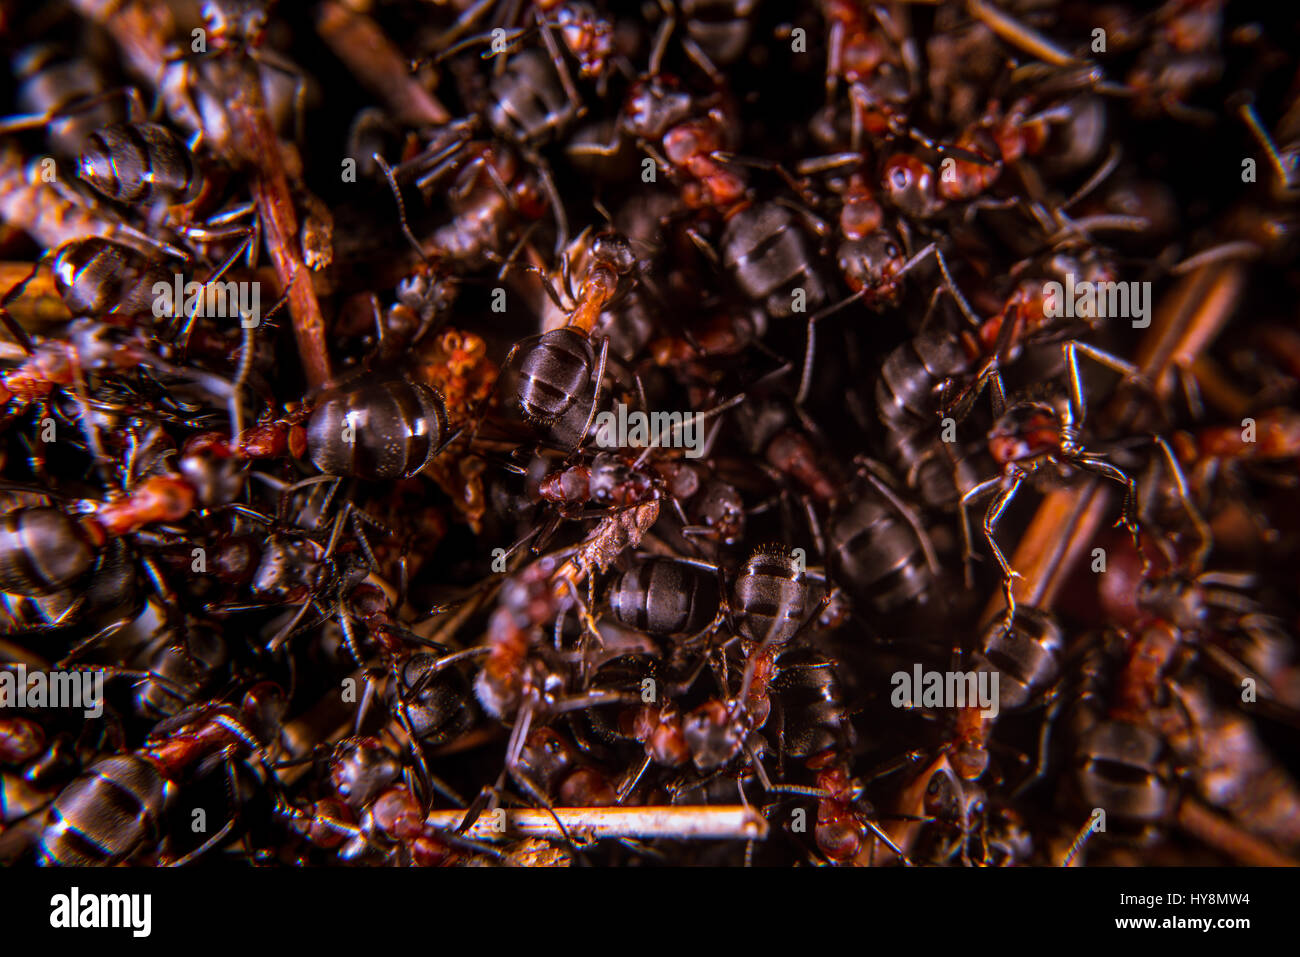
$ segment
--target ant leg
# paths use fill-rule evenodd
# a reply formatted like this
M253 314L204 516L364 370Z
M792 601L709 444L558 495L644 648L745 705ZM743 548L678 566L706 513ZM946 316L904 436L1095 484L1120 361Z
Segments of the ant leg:
M812 206L816 200L794 177L781 163L775 161L743 156L724 150L716 150L709 153L710 158L727 165L740 165L772 172L778 175L782 180L800 199L807 206ZM829 227L818 218L813 228L823 238L829 231ZM797 212L807 215L805 209L795 208Z
M592 403L587 419L575 445L574 452L579 448L586 437L596 415L608 356L609 341L608 337L603 337L601 343L601 349L598 360Z
M865 296L867 290L865 288L821 310L809 318L807 325L806 345L799 387L795 400L796 406L801 407L806 401L811 388L811 382L815 350L815 323L831 315Z
M598 647L604 647L604 641L599 631L598 625L587 603L580 597L574 584L571 580L566 580L565 584L575 604L577 617L582 624L585 633L595 640ZM561 619L557 618L557 624Z
M1039 737L1039 744L1037 758L1033 772L1022 782L1018 785L1012 795L1015 800L1046 777L1049 757L1049 744L1050 734L1056 718L1064 702L1064 697L1057 695L1053 699L1046 712Z
M1175 383L1175 389L1181 395L1184 406L1193 422L1202 422L1205 418L1205 402L1200 381L1193 365L1183 361L1175 361L1170 371ZM1237 418L1244 414L1247 401L1243 395L1237 407Z
M1169 271L1170 275L1183 275L1195 271L1208 264L1239 259L1251 260L1261 256L1264 252L1259 245L1250 241L1240 240L1221 243L1199 253L1191 255L1170 267Z
M567 254L560 256L560 273L564 291L570 301L576 302L577 298L573 291L571 276L571 259ZM578 239L581 243L582 236Z
M366 535L361 517L364 513L350 502L344 507L349 517L349 521L365 556L367 563L372 571L379 572L379 564Z
M230 401L230 413L233 435L237 436L242 433L244 420L242 394L252 367L254 355L254 345L255 327L245 326L241 329L242 340L236 378L232 386Z
M24 351L29 356L34 353L34 345L25 328L15 320L6 307L20 295L26 287L36 277L44 258L34 262L29 274L9 289L0 300L0 319L11 337ZM57 255L58 249L53 254Z
M1122 525L1129 530L1140 554L1144 554L1141 549L1140 530L1136 512L1137 494L1136 482L1124 472L1109 463L1085 457L1073 460L1075 464L1084 469L1107 478L1125 487L1126 493L1121 517L1116 526ZM1150 561L1144 559L1144 565Z
M435 49L446 49L446 45L454 42L476 23L494 4L494 0L477 0L472 6L460 14L455 23L436 39L433 44Z
M484 787L465 810L465 812L455 830L456 834L463 834L471 829L482 815L484 811L489 809L489 805L496 796L496 787Z
M520 758L532 721L533 709L530 705L525 707L524 712L519 718L508 745L505 772L524 791L525 795L544 808L555 822L565 842L577 857L581 858L582 854L569 832L555 811L554 806L537 785L529 777L520 766Z
M688 34L682 38L680 43L690 59L706 73L710 80L716 85L721 83L722 75L707 54Z
M770 791L774 786L766 770L762 765L757 747L753 741L752 736L743 743L743 748L755 773L764 791ZM743 781L738 777L736 783L740 800L743 806L749 807L744 791Z
M1060 862L1060 867L1072 867L1074 860L1084 848L1095 829L1096 821L1091 815L1083 827L1077 834L1069 849Z
M394 717L407 739L407 746L416 763L417 775L416 781L420 786L417 796L424 814L430 810L435 788L430 770L421 744L411 725L408 702L399 696L398 706L395 710Z
M250 59L259 65L279 72L291 78L294 86L293 101L294 123L294 142L300 149L305 139L305 110L307 83L303 73L292 64L272 52L265 49L248 48L246 52Z
M244 203L236 204L222 211L213 214L204 220L205 226L220 227L225 226L256 213L256 202L250 201Z
M1000 363L998 357L990 357L982 365L971 382L957 390L951 398L949 394L954 387L954 379L946 378L940 386L940 408L943 414L951 416L958 421L963 421L970 413L975 403L986 388L993 384L991 400L995 417L1001 415L1006 406L1005 389L1000 370Z
M58 670L67 668L70 662L79 657L86 651L100 644L130 625L134 619L130 617L124 617L113 622L76 644L55 666ZM70 607L75 608L79 606L79 602Z
M195 849L164 866L179 867L184 866L202 856L226 839L233 830L236 824L236 819L232 817L221 829Z
M560 291L556 289L551 279L542 268L532 262L520 262L517 267L536 275L543 289L554 305L562 312L567 314L570 310L563 301ZM503 266L504 271L511 265L508 261Z
M364 668L364 660L360 651L355 632L355 625L348 611L340 604L338 608L337 616L343 635L345 645L358 667Z
M717 417L744 401L746 393L740 393L707 410L689 412L689 421L702 424L704 422ZM653 450L660 447L661 436L657 436L655 440L647 445L645 449L634 462L634 468L639 468L643 465ZM687 418L683 418L681 422L673 425L669 432L670 439L675 440L680 431L686 427Z
M1238 111L1250 131L1264 150L1281 186L1290 193L1299 185L1294 178L1297 171L1294 167L1289 170L1272 138L1262 125L1252 103L1247 102L1241 105Z
M617 788L615 806L621 806L637 785L652 763L651 757L647 754L634 774L629 774Z
M833 106L839 78L843 70L843 52L846 29L845 24L836 18L831 24L827 42L827 59L825 73L825 82L826 102L827 106Z
M1160 449L1174 483L1177 496L1195 530L1198 540L1198 544L1192 560L1193 575L1198 574L1204 569L1209 552L1212 547L1212 536L1209 525L1191 500L1185 476L1171 448L1163 437L1157 435L1152 438Z
M585 156L608 157L617 155L623 147L624 143L623 139L616 135L614 140L609 143L573 143L565 146L565 152L570 156Z
M912 507L900 499L886 483L872 471L868 470L866 476L868 480L905 520L912 529L919 543L931 574L937 578L940 572L937 557L929 536L921 522L919 515Z
M708 240L694 227L689 227L685 233L699 251L716 267L721 267L721 260L717 252Z
M324 553L322 556L322 561L329 561L333 555L336 547L341 536L344 523L346 516L346 507L336 515L331 528L331 533Z
M1004 624L1005 630L1009 631L1014 621L1015 610L1014 581L1020 576L1010 565L996 541L995 534L996 526L1006 508L1014 498L1024 478L1023 474L1017 474L1009 486L1005 487L990 504L986 512L983 525L985 537L1003 574L1003 587L1007 608Z
M533 12L545 46L555 68L568 102L566 111L568 119L579 118L585 110L559 46L551 32L551 25L544 17L540 9L535 7Z
M504 282L520 254L529 243L533 234L541 223L533 222L523 231L512 247L507 256L502 259L500 268L497 274L497 280ZM499 256L491 250L484 250L484 256L490 261L495 261Z
M505 59L511 51L511 45L531 31L516 27L513 31L506 31L502 38L511 44L500 50L496 50L489 48L494 39L492 33L481 33L469 36L447 48L441 50L433 59L436 65L444 60L476 45L488 45L489 49L481 52L479 56L483 59L497 58L498 53L506 54L500 58ZM421 58L411 62L417 67L428 59Z
M795 167L795 171L801 175L812 175L826 172L848 166L859 166L862 162L862 154L854 152L842 152L801 160Z
M901 266L896 276L904 275L930 255L934 255L940 270L944 287L953 298L959 310L972 328L979 328L982 322L975 314L953 279L947 261L937 243L933 242L928 244L916 253Z
M1004 478L1000 476L979 484L965 493L959 501L963 544L963 558L965 583L968 590L974 586L972 567L975 556L970 525L969 505L1003 484Z
M77 665L67 665L66 660L54 666L60 670L82 671L101 674L106 678L132 678L138 681L152 681L161 685L182 701L189 695L192 689L152 671L129 669L115 666L95 664Z
M1071 412L1074 418L1073 425L1081 428L1086 416L1086 398L1083 392L1081 378L1078 365L1078 354L1084 355L1101 365L1123 376L1128 380L1143 386L1148 391L1155 391L1136 366L1106 351L1076 340L1071 340L1062 344L1062 355L1067 369L1070 392L1070 402Z
M375 684L372 680L369 670L363 668L360 673L364 684L364 688L361 699L358 703L356 716L353 723L353 736L359 735L370 707L375 697Z
M29 356L34 353L34 344L26 330L12 315L4 305L0 305L0 321L10 336L23 350Z
M432 164L414 180L417 188L423 191L439 180L449 171L456 167L459 160L457 154L463 151L466 142L462 140L455 140L431 155L415 157L394 168L394 173L399 174L423 164ZM459 182L452 184L448 190L448 196L455 200L464 200L472 190L478 175L469 173L476 167L490 166L481 154L460 168L464 175L463 185Z
M648 65L648 75L652 77L660 76L662 61L667 49L667 43L676 25L676 17L672 5L666 0L659 0L659 6L665 17L664 21L657 28Z
M45 126L53 121L83 112L118 97L123 98L127 105L128 119L132 114L133 104L139 104L139 93L131 87L116 87L110 90L79 99L53 110L40 114L21 114L0 118L0 136L26 131Z

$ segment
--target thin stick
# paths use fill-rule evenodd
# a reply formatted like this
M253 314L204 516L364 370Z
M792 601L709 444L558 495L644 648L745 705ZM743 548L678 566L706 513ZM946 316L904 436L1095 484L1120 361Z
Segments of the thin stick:
M612 838L664 838L686 840L763 840L768 834L768 822L751 807L735 806L693 806L556 808L553 813L544 810L500 808L496 813L481 816L465 835L480 840L528 837L563 839L556 816L568 831L589 839ZM455 829L464 817L462 810L432 811L426 821L435 827Z
M259 90L251 83L228 101L228 110L232 123L232 131L242 143L243 158L254 165L256 173L252 188L265 234L264 241L281 285L281 293L288 295L289 307L300 356L308 382L313 387L321 386L331 378L324 319L317 300L310 272L303 259L299 243L298 220L277 138L266 115Z
M380 99L402 124L419 126L441 126L452 118L445 107L408 71L406 62L373 19L334 0L327 0L317 9L316 28L322 39L343 62L362 85Z
M972 17L981 21L1003 40L1029 54L1048 63L1059 66L1075 66L1084 62L1073 56L1045 36L1013 18L993 5L982 0L967 0L967 7Z
M1298 866L1298 862L1275 848L1270 842L1238 827L1195 800L1185 798L1178 808L1177 819L1181 828L1204 843L1229 855L1242 864L1249 866L1288 867Z

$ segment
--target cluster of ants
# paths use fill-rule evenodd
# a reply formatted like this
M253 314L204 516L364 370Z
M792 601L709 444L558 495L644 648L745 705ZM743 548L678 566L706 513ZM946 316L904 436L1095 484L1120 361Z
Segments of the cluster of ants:
M447 1L74 0L0 7L12 78L0 127L0 457L0 671L88 672L105 678L104 713L0 705L0 861L49 865L759 864L764 865L1275 864L1300 860L1297 512L1300 338L1294 319L1300 99L1295 22L1234 19L1221 0L1169 0L1149 10L1067 3L720 0L455 0ZM895 679L914 670L994 679L996 702L898 700ZM673 423L612 437L600 420Z

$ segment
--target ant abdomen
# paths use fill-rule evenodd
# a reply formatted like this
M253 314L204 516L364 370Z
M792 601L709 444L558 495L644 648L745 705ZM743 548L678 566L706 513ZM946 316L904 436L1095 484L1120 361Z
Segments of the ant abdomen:
M93 567L99 553L83 526L60 509L51 507L18 508L0 516L0 590L19 595L37 595L55 592L77 581Z
M447 433L447 421L444 403L438 393L424 385L404 380L394 380L328 393L313 410L307 425L307 449L313 464L324 473L374 480L389 480L414 476L428 465L442 445Z
M89 136L81 151L79 176L102 195L122 203L139 204L161 199L168 204L183 203L197 194L201 181L193 156L183 142L166 127L150 123L125 123L103 127Z
M595 354L587 337L570 327L564 327L521 342L506 363L517 378L514 396L518 409L532 422L547 425L561 418L583 393L595 362Z

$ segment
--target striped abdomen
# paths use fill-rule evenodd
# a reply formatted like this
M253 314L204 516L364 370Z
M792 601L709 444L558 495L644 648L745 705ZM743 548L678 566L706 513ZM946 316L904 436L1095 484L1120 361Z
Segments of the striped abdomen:
M155 846L161 841L160 820L167 800L167 782L152 761L134 754L128 754L101 760L60 793L51 807L51 820L42 837L40 855L41 864L60 866L111 866L123 862L143 848Z
M445 406L437 392L423 385L403 380L395 380L329 393L323 398L312 413L307 426L307 444L310 457L318 469L327 474L377 480L397 479L415 475L427 465L442 445L447 429Z
M595 360L593 349L587 337L569 327L564 327L520 343L508 364L515 366L515 396L519 409L529 420L543 425L555 422L574 404L583 393L590 379Z
M780 645L791 639L807 617L809 586L801 565L792 555L782 552L759 550L747 560L736 578L733 588L733 603L737 629L746 639Z
M157 200L170 204L186 202L198 192L199 176L192 154L183 141L165 127L147 123L125 123L103 127L88 137L81 151L79 176L100 194L123 203L142 204Z
M932 596L935 583L933 575L927 563L922 544L913 528L888 500L867 488L854 498L847 508L833 517L828 532L828 547L836 580L856 601L880 614L889 614L906 607L924 603Z
M664 558L654 558L639 563L620 575L612 584L608 600L615 618L624 625L652 635L685 635L699 633L714 620L719 608L720 594L716 576L701 566Z
M56 287L72 315L99 318L112 314L127 315L152 314L155 300L154 287L159 282L172 286L175 277L166 268L129 246L102 238L90 238L65 244L54 258L53 270Z
M39 595L58 591L73 583L92 568L97 558L97 551L78 522L57 508L47 507L17 508L0 516L0 590L19 595Z

